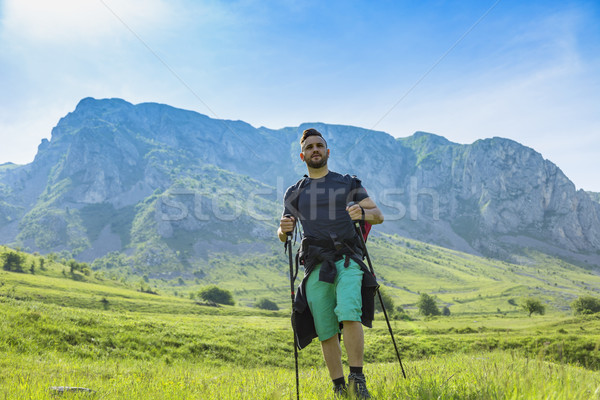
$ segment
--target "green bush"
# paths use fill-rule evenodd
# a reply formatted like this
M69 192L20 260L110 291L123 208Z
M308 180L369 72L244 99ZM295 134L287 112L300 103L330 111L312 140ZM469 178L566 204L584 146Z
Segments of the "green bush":
M198 297L202 298L203 300L225 305L234 305L235 302L231 293L227 290L221 289L215 285L211 285L201 289L198 293Z
M279 310L279 308L276 303L266 298L260 298L255 304L256 307L262 309L267 310L271 310L275 311Z
M537 313L541 315L545 315L545 307L541 302L540 300L532 298L525 299L525 303L522 307L528 312L530 317L533 313Z
M576 314L592 314L600 312L600 299L589 296L581 296L576 300L571 303L571 306L575 313Z
M383 287L379 287L379 293L381 294L381 298L385 307L387 312L392 314L395 308L394 302L390 295L385 290L384 292ZM375 310L380 312L384 311L382 309L381 303L379 300L378 296L376 296L375 303Z
M18 272L24 272L23 265L25 261L25 257L17 252L9 251L0 255L0 259L2 264L2 268L7 271Z
M441 314L439 309L434 298L425 293L422 293L417 303L420 313L425 316L436 316Z

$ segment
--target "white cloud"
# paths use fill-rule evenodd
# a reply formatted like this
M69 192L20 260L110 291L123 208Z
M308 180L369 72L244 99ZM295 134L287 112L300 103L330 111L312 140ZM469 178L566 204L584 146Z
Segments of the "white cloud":
M177 12L178 2L167 3L163 0L52 0L6 0L0 2L0 115L0 136L3 144L0 148L0 163L8 161L26 163L32 160L41 138L49 137L52 127L84 97L113 97L130 95L128 100L135 101L142 97L142 101L154 100L154 96L143 89L149 86L147 70L163 68L128 29L151 44L178 23Z
M7 0L3 2L2 19L3 39L31 42L45 44L67 44L87 42L117 35L131 34L125 30L119 19L124 21L133 29L147 31L158 25L165 25L171 15L171 10L165 1L159 0L128 0L124 1L106 0Z

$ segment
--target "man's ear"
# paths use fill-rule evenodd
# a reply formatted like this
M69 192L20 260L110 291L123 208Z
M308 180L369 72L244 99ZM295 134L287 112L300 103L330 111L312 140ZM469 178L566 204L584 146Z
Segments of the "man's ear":
M330 154L330 150L328 147L327 152L327 153L328 158Z
M303 162L304 160L304 154L302 153L300 153L300 157Z

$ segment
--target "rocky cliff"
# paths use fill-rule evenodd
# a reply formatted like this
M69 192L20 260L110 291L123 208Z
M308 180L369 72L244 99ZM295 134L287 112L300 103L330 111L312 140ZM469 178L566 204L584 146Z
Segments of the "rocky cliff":
M253 127L241 121L215 120L201 114L152 103L133 105L121 99L95 100L87 97L52 130L51 141L43 140L33 163L22 166L7 164L0 166L0 241L42 252L67 251L87 261L118 251L138 263L161 268L180 268L215 251L242 252L249 250L263 251L272 245L283 190L306 172L298 157L300 132L310 126L322 131L331 149L330 170L358 175L386 215L386 222L378 230L395 233L465 251L508 259L528 247L600 266L600 204L588 192L578 191L560 169L533 150L505 138L481 139L470 145L459 145L436 135L419 132L408 138L396 139L386 133L345 126L316 123L278 130Z

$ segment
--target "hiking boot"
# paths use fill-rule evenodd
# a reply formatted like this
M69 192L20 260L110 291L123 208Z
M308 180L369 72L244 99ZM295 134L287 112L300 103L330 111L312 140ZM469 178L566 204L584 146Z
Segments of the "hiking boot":
M347 396L347 387L344 383L344 385L338 385L334 386L333 390L334 392L334 397L335 399L342 398L346 398Z
M366 380L364 374L350 373L348 377L348 391L352 394L358 399L370 399L371 397L366 385Z

